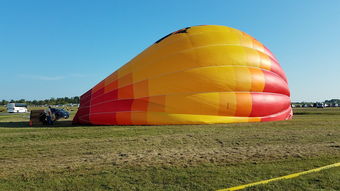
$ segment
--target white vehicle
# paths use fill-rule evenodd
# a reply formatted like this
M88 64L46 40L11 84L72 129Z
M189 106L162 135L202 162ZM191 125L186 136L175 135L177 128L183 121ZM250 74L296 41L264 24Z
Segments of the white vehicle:
M7 112L12 113L23 113L28 112L27 105L28 104L20 103L8 103L7 106Z

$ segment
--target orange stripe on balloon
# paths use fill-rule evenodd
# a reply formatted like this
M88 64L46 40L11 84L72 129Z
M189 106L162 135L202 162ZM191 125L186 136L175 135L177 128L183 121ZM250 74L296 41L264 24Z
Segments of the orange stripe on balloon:
M144 81L137 82L137 83L133 85L134 91L134 97L138 98L141 97L147 97L149 94L149 89L148 80L142 80Z
M147 112L131 112L131 124L135 125L139 125L146 124L147 122L147 116L148 116Z
M252 98L250 93L236 93L237 106L235 116L241 116L248 117L250 115L252 108Z
M105 93L109 92L118 88L118 81L116 80L114 81L113 81L107 85L105 87L105 92L104 90Z
M122 125L129 125L133 124L131 122L131 112L117 112L116 115L116 120L117 124Z
M149 97L149 100L148 111L155 112L165 112L165 96L152 96L154 97Z
M126 86L126 85L134 83L133 82L133 77L132 73L130 73L126 75L121 78L118 79L118 87Z
M262 70L257 68L249 68L249 70L251 73L251 91L254 92L262 92L265 86L265 78Z
M135 111L146 111L148 110L148 106L149 102L147 101L149 100L147 97L145 98L134 99L132 105L132 109L130 110Z
M129 85L118 89L118 99L122 99L133 98L134 96L133 89L133 85Z

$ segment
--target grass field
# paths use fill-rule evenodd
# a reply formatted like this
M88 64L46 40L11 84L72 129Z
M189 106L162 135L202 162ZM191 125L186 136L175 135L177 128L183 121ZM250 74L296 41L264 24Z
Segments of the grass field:
M27 128L28 114L6 115L0 115L0 190L213 190L230 187L298 172L334 163L340 162L340 108L310 109L301 109L294 110L294 119L289 121L257 123L202 125L154 126L71 126L70 121L61 121L54 127L41 127ZM340 168L334 168L315 173L246 189L247 190L340 190Z

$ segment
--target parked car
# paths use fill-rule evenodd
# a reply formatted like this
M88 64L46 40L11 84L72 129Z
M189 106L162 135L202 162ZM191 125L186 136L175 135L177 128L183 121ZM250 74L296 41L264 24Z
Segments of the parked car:
M56 120L63 118L65 119L69 118L69 112L68 112L63 109L51 108L51 112L55 115L55 120Z

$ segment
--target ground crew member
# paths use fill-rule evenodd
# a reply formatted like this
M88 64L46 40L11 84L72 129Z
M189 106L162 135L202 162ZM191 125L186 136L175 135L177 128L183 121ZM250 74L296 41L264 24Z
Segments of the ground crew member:
M52 118L53 114L52 113L50 105L46 110L45 108L45 112L48 126L49 125L52 125L53 123Z

